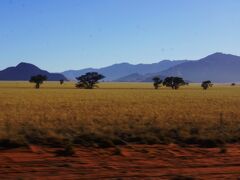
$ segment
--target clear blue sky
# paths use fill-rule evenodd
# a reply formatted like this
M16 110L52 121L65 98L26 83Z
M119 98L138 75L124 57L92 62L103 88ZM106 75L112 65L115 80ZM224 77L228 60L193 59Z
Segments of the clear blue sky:
M150 63L159 61L163 59L197 59L215 52L222 52L240 55L240 0L0 0L0 69L17 64L22 61L32 63L44 69L57 72L69 69L79 69L87 67L100 67L122 62L139 63Z

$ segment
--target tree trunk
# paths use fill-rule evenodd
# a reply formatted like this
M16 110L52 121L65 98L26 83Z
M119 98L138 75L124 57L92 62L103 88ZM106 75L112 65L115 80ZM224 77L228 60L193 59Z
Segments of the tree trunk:
M38 83L36 83L36 89L39 89L40 88L40 84Z

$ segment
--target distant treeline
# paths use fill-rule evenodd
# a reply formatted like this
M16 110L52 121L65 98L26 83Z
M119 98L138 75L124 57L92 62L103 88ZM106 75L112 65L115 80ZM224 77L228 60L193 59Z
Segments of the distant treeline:
M96 72L87 72L87 73L76 78L78 82L76 84L76 88L85 89L92 89L99 86L96 85L100 82L99 81L105 78L105 76ZM180 77L176 77L170 76L172 77L167 77L163 80L159 77L157 76L152 79L154 88L157 89L158 89L162 86L171 87L171 88L176 90L180 88L180 86L190 85L188 84L190 83L186 81L182 78ZM44 75L38 74L40 75L32 76L29 81L36 84L34 88L39 89L41 84L48 79L48 77ZM201 83L201 87L205 90L213 86L213 84L210 80L206 80ZM60 79L59 81L61 85L64 83L64 79ZM235 86L237 84L233 83L232 82L231 86Z

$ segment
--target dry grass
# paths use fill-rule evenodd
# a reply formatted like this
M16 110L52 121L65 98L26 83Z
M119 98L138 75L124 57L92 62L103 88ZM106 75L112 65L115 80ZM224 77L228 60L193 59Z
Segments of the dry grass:
M83 90L75 89L73 83L65 83L63 86L58 83L47 83L43 84L41 89L37 90L33 88L34 85L27 82L0 82L0 145L5 146L13 144L44 144L57 146L68 143L106 147L119 144L134 143L154 144L155 143L168 143L172 142L182 144L198 144L205 147L210 147L227 142L238 142L240 139L240 86L233 87L229 85L217 85L204 92L199 85L192 85L180 88L179 90L172 90L168 88L161 88L155 91L151 83L101 83L99 89L91 90Z

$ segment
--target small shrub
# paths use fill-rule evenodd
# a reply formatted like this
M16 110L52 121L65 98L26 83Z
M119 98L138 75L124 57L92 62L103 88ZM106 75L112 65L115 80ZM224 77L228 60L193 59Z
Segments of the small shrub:
M180 132L180 130L176 128L172 128L174 129L170 129L168 132L167 136L171 139L177 142L181 141Z
M141 137L141 144L149 144L147 145L159 144L160 142L159 138L156 136L152 134L146 134L142 136Z
M95 145L94 146L103 148L114 147L114 144L111 138L106 136L103 136L99 134L89 133L91 134L86 134L80 135L74 138L73 143L76 144L80 144L84 146L91 146Z
M113 155L119 155L117 156L122 155L122 151L120 147L116 146L114 149Z
M159 77L155 77L152 79L154 83L153 84L154 88L157 89L158 89L162 82L162 81Z
M0 142L0 149L11 149L18 148L22 146L25 146L26 145L25 142L23 142L7 139L1 139Z
M225 146L221 146L219 150L219 153L223 154L227 153L227 147Z
M64 83L64 80L62 79L59 81L61 85Z
M203 148L212 148L219 147L222 143L223 145L223 142L219 140L211 139L200 139L198 145Z
M209 80L205 81L203 81L201 85L201 86L204 90L208 89L208 88L213 86L213 83Z
M127 142L126 142L120 138L117 137L112 139L112 143L115 145L127 145Z
M194 127L190 129L190 135L199 135L199 128L195 127Z
M55 152L57 156L74 156L75 154L75 152L73 146L70 144L69 144L62 150L58 150Z
M193 137L186 138L184 141L184 143L188 144L189 145L197 145L202 148L212 148L219 147L225 144L224 143L222 140L218 139L204 139L193 136Z
M184 141L185 144L191 145L195 145L199 143L199 139L196 137L188 137L190 138L186 138Z

